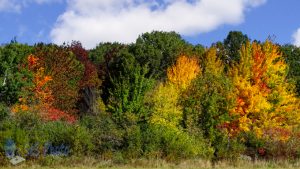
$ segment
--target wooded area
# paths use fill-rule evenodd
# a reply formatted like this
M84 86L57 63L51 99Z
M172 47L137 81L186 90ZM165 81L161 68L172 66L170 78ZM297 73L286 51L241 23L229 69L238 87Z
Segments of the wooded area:
M54 146L65 145L70 147L69 156L93 156L105 159L114 159L159 158L169 160L200 158L209 160L236 159L242 155L264 159L295 159L300 157L300 98L300 48L292 45L280 45L268 40L264 42L252 40L241 32L231 31L224 41L212 44L209 48L201 45L193 45L182 39L180 35L174 32L154 32L141 34L134 44L106 43L99 43L96 48L89 50L84 49L80 42L75 41L70 44L59 45L42 43L34 45L21 44L16 41L0 46L0 165L7 162L5 146L8 140L13 140L16 147L15 153L29 160L41 157L28 154L28 149L36 145L35 149L40 155L44 153L45 144L50 143Z

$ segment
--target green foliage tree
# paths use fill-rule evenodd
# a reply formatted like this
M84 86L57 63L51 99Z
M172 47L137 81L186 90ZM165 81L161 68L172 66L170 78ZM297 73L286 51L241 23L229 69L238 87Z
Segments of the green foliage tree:
M284 58L289 66L287 78L288 78L294 81L296 85L296 89L298 97L300 96L300 48L292 45L282 45L280 49Z
M241 48L243 44L247 44L245 43L250 40L247 35L239 31L230 31L227 36L222 42L220 41L216 42L211 45L217 49L217 53L218 57L222 60L225 66L225 71L228 71L233 64L240 61L240 48Z
M112 113L116 121L120 124L126 126L126 121L135 123L142 120L147 116L146 112L144 105L144 97L146 92L152 88L154 82L151 78L147 78L146 75L150 70L145 66L140 66L135 60L134 56L129 53L124 53L117 63L115 63L115 69L119 70L119 74L116 74L110 77L112 85L110 89L110 96L108 102L108 111Z
M104 102L107 103L110 95L109 91L112 85L111 81L111 77L113 77L119 75L120 71L116 66L116 65L123 53L129 53L129 46L118 43L100 43L96 48L89 51L89 57L92 62L96 65L96 68L98 72L98 76L101 82L101 96Z
M116 60L111 66L114 71L109 74L111 86L109 86L109 97L107 103L107 111L111 113L114 121L119 127L123 129L124 133L124 143L122 147L127 158L135 158L139 157L142 153L142 126L146 124L146 119L149 115L149 111L146 109L145 102L145 96L146 92L150 90L154 84L154 80L151 78L145 77L149 70L147 66L140 66L133 55L125 50L120 55Z
M114 43L106 42L108 43L101 43L96 46L97 47L89 51L89 57L94 64L98 66L103 65L101 64L106 63L108 62L115 56L116 56L119 51L125 47L127 46L116 42ZM101 67L97 67L100 69L101 69Z
M194 49L194 53L201 52L201 47L199 46L195 49L192 48L194 47L182 39L180 35L174 32L166 32L154 31L150 33L145 33L140 36L139 37L133 47L133 53L136 57L137 61L142 65L147 64L150 70L148 74L154 76L158 78L166 77L166 69L170 66L174 64L178 56L185 54L190 56Z
M240 31L230 31L227 36L224 40L223 42L226 52L226 57L229 61L230 62L239 62L240 58L240 54L239 51L243 44L246 44L247 40L248 42L249 40L248 36L244 34Z
M18 66L25 62L24 61L31 52L32 54L33 48L27 45L20 44L14 41L9 44L0 47L0 102L4 102L6 104L11 106L12 105L17 102L19 98L22 93L22 87L31 85L25 80L29 78L30 78L30 74L25 68Z
M221 151L222 147L227 147L227 141L228 136L226 130L222 130L222 125L227 122L231 120L229 113L230 108L233 106L233 100L229 99L230 95L233 90L233 87L231 82L224 72L224 67L222 62L217 56L215 48L210 48L205 54L203 58L203 73L199 75L186 91L185 91L181 100L183 108L184 117L183 121L183 125L189 133L203 133L205 138L207 138L215 149L215 154L218 155ZM228 149L229 151L233 149Z

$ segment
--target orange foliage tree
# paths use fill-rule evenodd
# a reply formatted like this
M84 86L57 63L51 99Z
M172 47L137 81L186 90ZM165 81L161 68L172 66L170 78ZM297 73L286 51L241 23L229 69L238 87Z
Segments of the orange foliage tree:
M234 66L229 72L235 86L236 104L235 108L231 110L231 116L238 116L238 120L231 122L236 124L237 128L233 128L229 129L232 134L242 131L254 131L258 137L269 137L271 136L281 140L285 140L289 137L286 133L291 130L294 125L298 124L299 118L299 101L295 96L293 92L293 86L286 81L286 69L287 67L281 55L278 51L278 47L270 42L267 41L263 44L251 43L253 44L247 43L241 50L241 58L240 63Z
M35 112L45 120L53 121L63 119L73 123L75 121L75 117L71 116L60 110L53 107L54 99L51 89L49 87L49 82L53 80L52 77L46 74L44 67L42 67L37 57L33 55L29 55L27 59L27 67L29 71L33 74L32 83L31 87L24 88L26 94L19 98L19 103L13 106L12 112L17 113L21 111L28 111Z

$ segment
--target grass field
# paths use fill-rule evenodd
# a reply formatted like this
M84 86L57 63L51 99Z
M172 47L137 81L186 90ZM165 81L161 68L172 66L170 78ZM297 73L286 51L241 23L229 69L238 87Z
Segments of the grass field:
M6 167L2 168L0 167L2 169L54 169L52 168L59 169L103 169L125 169L177 169L177 167L169 167L153 168L135 167L97 167L88 167L84 166L78 167L58 167L60 166L54 167L48 167L36 166L26 167L22 166L20 167ZM286 169L284 168L293 169L298 169L298 167L284 167L276 166L278 167L270 166L241 166L237 167L233 166L228 166L226 167L215 167L215 169ZM189 168L192 169L208 169L206 168L199 168L195 167L197 168ZM182 169L180 168L178 167L178 169Z
M300 161L275 161L271 162L263 161L258 161L254 162L248 161L239 161L234 163L226 162L220 162L214 165L214 166L209 162L201 160L193 160L183 161L179 163L173 162L175 163L170 163L160 160L134 160L129 162L125 164L117 164L110 161L101 161L94 159L81 159L83 160L77 159L69 159L41 164L37 165L37 162L28 162L21 164L17 166L10 166L10 165L3 167L0 166L0 169L61 169L120 169L213 169L211 168L218 169L286 169L284 168L292 169L296 169L300 168Z

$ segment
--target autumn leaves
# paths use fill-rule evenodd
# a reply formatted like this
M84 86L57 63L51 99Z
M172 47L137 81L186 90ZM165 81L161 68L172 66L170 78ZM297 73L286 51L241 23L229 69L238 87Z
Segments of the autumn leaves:
M220 56L219 49L215 47L208 48L202 56L190 55L194 56L181 55L174 59L174 64L169 64L165 71L167 76L156 79L148 75L153 71L146 65L142 66L129 49L124 49L118 57L105 62L108 67L110 61L115 61L114 65L117 70L110 68L111 73L104 74L88 59L87 52L80 45L76 44L67 49L58 49L54 46L46 47L40 46L35 55L29 55L25 64L20 66L27 69L31 75L27 80L31 81L32 85L23 87L23 94L12 108L14 113L24 111L37 112L43 119L52 121L64 119L72 123L76 120L76 103L79 99L78 91L88 88L101 87L100 77L105 75L105 79L109 81L111 85L105 86L109 97L103 101L99 99L104 106L101 111L110 113L112 118L118 125L131 128L134 123L138 128L140 123L145 123L145 125L162 126L172 131L192 135L200 133L214 145L225 137L236 138L242 133L250 133L261 139L273 139L283 141L288 140L294 128L299 125L299 99L295 95L293 85L287 82L286 76L288 67L282 57L278 46L266 40L266 43L248 42L241 47L238 61L233 61L226 66ZM69 48L73 53L69 52Z
M242 132L253 132L257 137L266 139L270 138L284 141L289 138L288 133L292 132L293 128L299 124L299 99L294 95L294 86L286 82L287 67L281 55L277 46L268 41L260 45L254 42L245 44L240 51L240 62L235 64L225 73L222 61L217 58L217 53L215 48L211 48L207 50L205 55L201 61L203 66L201 68L198 59L184 56L179 57L174 65L168 69L167 74L168 79L167 83L158 87L156 96L157 97L157 104L163 103L154 115L157 122L159 122L158 115L165 119L164 117L174 117L173 120L164 120L164 123L171 125L178 125L181 118L186 112L182 112L182 108L188 105L181 105L176 102L181 96L183 90L190 90L197 94L197 82L190 86L194 79L200 79L210 75L217 76L225 76L222 83L228 78L232 84L232 91L223 93L226 89L225 86L219 88L216 92L223 95L225 99L223 102L228 102L227 106L222 108L228 112L228 117L223 120L218 121L215 127L219 126L223 126L231 137L233 137ZM169 115L164 115L168 113L160 110L167 110L167 106L163 109L162 106L168 105L162 101L171 100L167 103L172 103L174 109L169 110ZM205 116L210 116L207 109L201 109L199 118ZM206 91L211 90L208 88L213 88L214 83L202 83ZM158 97L164 97L160 101ZM185 94L189 93L190 95L193 93L185 92Z

